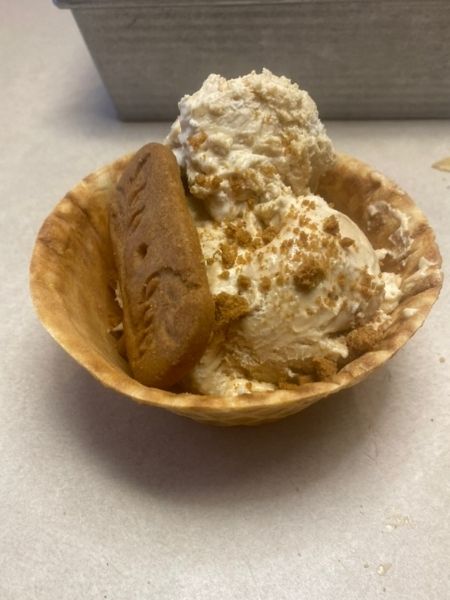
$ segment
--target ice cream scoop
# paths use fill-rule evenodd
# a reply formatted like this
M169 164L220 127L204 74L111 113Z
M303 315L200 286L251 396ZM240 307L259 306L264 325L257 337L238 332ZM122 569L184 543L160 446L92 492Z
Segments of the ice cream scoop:
M166 141L173 149L180 165L185 171L190 192L197 198L202 200L209 214L218 220L237 216L256 203L278 198L281 190L288 190L295 195L303 194L313 188L321 174L332 164L334 155L331 143L319 118L316 106L309 94L285 77L277 77L265 68L260 74L253 72L243 77L228 80L216 74L210 75L196 93L182 97L179 103L180 115L173 125Z
M295 381L301 373L318 374L326 370L329 376L337 361L348 356L345 332L362 324L378 314L384 297L384 283L375 253L364 234L348 217L334 210L320 197L309 195L301 197L282 196L246 212L244 217L230 222L223 226L209 220L198 222L198 231L206 262L209 284L217 302L241 300L244 311L230 322L217 327L206 352L189 377L189 388L204 393L226 394L277 388L280 382Z

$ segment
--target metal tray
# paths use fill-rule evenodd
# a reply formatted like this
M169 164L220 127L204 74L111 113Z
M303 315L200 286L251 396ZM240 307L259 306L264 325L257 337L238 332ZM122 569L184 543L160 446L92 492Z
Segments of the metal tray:
M330 1L326 0L167 0L55 0L57 6L71 9L99 72L115 104L119 117L125 120L165 120L175 118L179 97L197 89L208 74L214 72L230 77L267 67L275 73L289 76L310 92L318 104L322 117L341 119L400 118L450 118L450 55L448 45L450 26L450 5L449 1L377 0Z

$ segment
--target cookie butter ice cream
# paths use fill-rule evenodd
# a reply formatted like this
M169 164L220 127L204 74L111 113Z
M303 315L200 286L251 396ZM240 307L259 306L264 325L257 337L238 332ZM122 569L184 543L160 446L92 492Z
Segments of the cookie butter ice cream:
M316 105L307 93L284 77L277 77L265 68L261 74L252 73L244 77L228 80L216 74L209 75L199 91L190 96L184 96L179 103L180 114L167 139L187 177L189 189L194 196L203 201L210 215L217 220L239 216L255 203L278 198L281 191L297 196L310 190L324 171L333 163L333 152L331 143L319 118Z
M383 308L385 284L374 249L357 225L314 193L318 179L333 164L334 156L332 145L318 116L316 105L307 93L285 77L277 77L266 69L261 73L252 73L244 77L228 80L218 75L210 75L196 93L182 98L179 104L180 114L165 142L173 149L186 180L191 204L206 264L208 279L216 304L216 325L206 351L184 383L189 390L211 394L235 394L273 389L285 384L332 377L339 362L346 359L352 351L351 331L371 322L370 335L375 335L377 328L386 318ZM390 281L390 300L395 282Z

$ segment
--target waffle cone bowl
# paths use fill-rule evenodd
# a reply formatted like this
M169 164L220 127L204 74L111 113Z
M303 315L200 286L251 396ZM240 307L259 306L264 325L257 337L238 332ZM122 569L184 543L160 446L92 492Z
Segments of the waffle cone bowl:
M300 411L323 397L358 383L393 356L421 326L438 296L442 283L440 268L441 258L431 229L422 213L407 194L382 175L356 159L340 154L335 165L320 182L318 193L358 224L375 248L391 249L395 257L382 262L382 269L397 273L401 278L402 300L392 314L392 322L380 343L374 348L345 365L330 381L307 383L294 390L281 390L237 396L218 396L178 393L147 387L133 379L129 365L120 353L118 344L111 331L121 319L121 311L115 299L116 274L109 232L108 208L116 183L131 156L126 156L86 177L60 201L42 225L35 244L30 269L30 284L32 297L39 319L54 339L81 365L103 384L140 403L160 407L202 422L224 425L253 425L282 418ZM402 251L401 222L406 218L411 242L406 252ZM370 206L377 206L378 217L375 224Z

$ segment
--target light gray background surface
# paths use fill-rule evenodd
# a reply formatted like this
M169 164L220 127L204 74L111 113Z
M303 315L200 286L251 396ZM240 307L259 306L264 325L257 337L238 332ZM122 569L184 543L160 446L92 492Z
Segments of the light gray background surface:
M34 317L28 293L27 270L34 239L41 222L59 198L85 174L148 141L161 139L168 127L163 124L122 124L116 119L69 13L57 10L48 2L0 0L0 228L1 375L0 385L0 600L144 600L236 600L447 600L450 596L450 467L449 444L450 408L450 334L448 281L425 326L387 366L355 388L322 401L296 417L261 428L216 429L135 404L101 387L53 342ZM353 153L392 177L414 197L435 228L448 271L450 260L450 174L430 169L433 162L450 154L450 122L328 123L328 129L338 148Z

